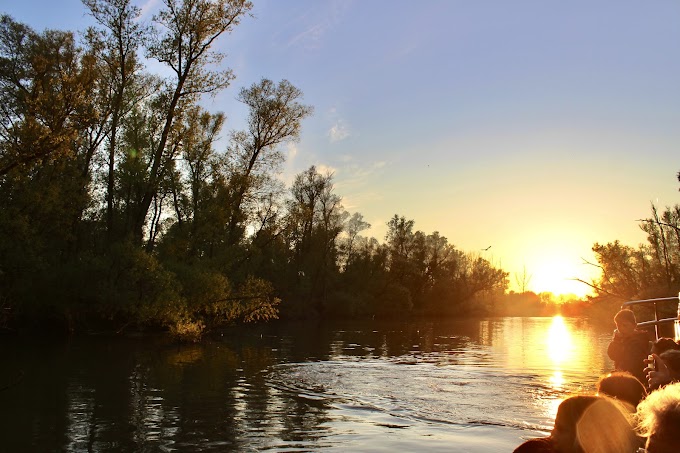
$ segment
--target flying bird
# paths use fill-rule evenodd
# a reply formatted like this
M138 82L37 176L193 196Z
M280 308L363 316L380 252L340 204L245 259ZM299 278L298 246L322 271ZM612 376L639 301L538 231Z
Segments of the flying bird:
M486 247L488 248L481 249L484 251L488 251L491 247L491 246Z

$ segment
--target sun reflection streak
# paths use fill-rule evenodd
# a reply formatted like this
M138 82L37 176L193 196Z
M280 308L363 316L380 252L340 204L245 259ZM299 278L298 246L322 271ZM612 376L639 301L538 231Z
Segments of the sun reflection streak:
M549 328L546 340L547 344L548 355L552 361L555 368L554 373L549 379L551 386L556 389L562 389L566 383L561 369L561 365L567 362L572 358L574 350L574 344L570 333L562 317L560 315L553 317L552 322Z
M534 414L543 430L550 431L559 405L566 397L590 391L595 388L598 377L611 369L611 364L606 355L606 345L609 339L609 331L603 334L592 326L587 319L557 316L541 318L511 318L504 321L505 329L501 335L499 330L492 339L492 345L505 353L506 366L521 373L526 372L531 373L533 385L529 385L527 390L534 401ZM513 342L513 337L519 341Z
M553 317L552 323L549 329L547 337L547 344L548 354L550 358L556 366L568 361L572 358L574 350L574 344L570 333L562 317L560 315Z
M565 383L565 379L562 372L560 371L555 371L553 375L549 378L549 382L556 388L561 388L563 387Z

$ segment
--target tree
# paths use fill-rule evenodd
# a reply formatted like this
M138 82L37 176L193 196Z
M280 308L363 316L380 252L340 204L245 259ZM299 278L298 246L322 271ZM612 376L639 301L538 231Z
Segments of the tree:
M130 0L82 0L96 21L104 28L101 32L91 27L87 34L87 38L92 48L98 49L97 53L101 61L101 70L98 81L101 85L99 102L102 109L99 129L93 144L96 147L104 136L108 137L108 149L106 185L106 221L109 241L113 232L114 211L115 169L119 130L122 118L144 94L141 85L142 77L140 73L141 66L137 58L137 52L149 31L138 22L141 12L140 8L132 5Z
M532 274L528 273L525 265L524 264L521 272L515 272L515 283L520 293L524 293L528 291L528 288L532 278Z
M226 182L222 160L215 152L214 144L226 118L222 113L212 114L197 107L188 110L180 135L183 161L186 168L182 173L186 175L186 185L189 189L188 197L178 190L173 194L174 208L178 228L182 229L186 220L189 225L188 237L190 238L189 249L190 255L197 256L208 253L223 234L227 219L229 206L225 198Z
M435 232L427 236L427 247L428 251L427 262L427 276L432 286L443 278L445 274L447 265L454 256L456 251L454 247L448 243L447 238L440 235L436 230Z
M313 110L311 106L300 104L303 92L284 79L277 84L266 78L261 81L241 90L238 97L239 101L248 106L249 110L247 130L233 133L230 154L233 167L232 184L233 195L232 212L228 228L230 244L236 244L240 238L247 217L244 213L243 206L247 193L255 188L256 174L276 171L282 159L278 146L287 142L298 140L303 119L311 114Z
M303 296L312 301L318 311L322 311L327 295L329 280L333 274L337 274L338 266L338 237L342 231L346 213L342 207L340 197L334 193L331 173L321 174L312 165L309 169L297 175L291 188L291 197L288 201L287 234L290 248L293 252L292 264L302 285L308 285L308 293Z
M233 77L232 70L209 70L208 65L220 62L223 58L222 54L211 51L211 47L222 34L230 32L252 7L252 3L245 0L183 0L163 0L164 8L154 17L154 21L162 28L154 28L148 49L148 56L168 66L174 75L172 79L166 81L166 90L163 99L163 124L160 136L150 158L150 164L145 180L141 199L134 216L134 236L140 244L148 212L166 168L164 164L173 159L178 150L175 146L167 146L173 129L175 117L184 110L202 94L213 94L229 85Z
M92 182L91 178L92 158L88 144L88 132L97 121L97 110L90 94L96 89L97 63L91 51L82 49L76 44L73 33L53 30L38 33L6 16L1 16L0 22L0 167L0 291L11 306L42 313L64 314L69 307L79 303L78 270L83 267L87 239L92 238Z
M394 275L396 281L405 281L409 275L409 259L413 248L414 240L414 234L413 229L415 221L408 220L395 214L387 223L388 229L385 237L390 253L390 266L389 264L390 273Z
M617 296L624 300L629 300L640 294L643 288L643 283L646 279L642 271L649 268L646 253L641 249L636 250L631 247L623 245L618 240L611 243L603 244L595 243L591 249L596 255L598 264L601 270L601 277L597 285L597 290L602 294L609 294Z
M363 215L359 213L355 213L350 216L343 230L346 232L346 236L340 245L340 248L342 252L343 260L343 267L346 267L354 258L356 251L357 243L360 237L359 233L371 227L371 226L368 222L364 221Z
M601 276L591 284L600 296L608 295L623 299L664 297L680 290L680 206L666 207L662 213L652 204L650 218L641 219L640 227L647 235L647 244L642 244L635 248L623 245L618 241L603 244L595 243L592 248L596 255L597 263L592 263L600 269Z
M669 208L665 210L660 218L656 207L653 203L651 207L652 213L652 218L641 220L640 228L647 233L648 241L652 248L658 269L661 271L662 279L668 291L671 291L675 282L678 281L678 266L680 259L680 229L678 225L680 223L679 206L674 211Z
M12 170L22 166L26 168L45 159L74 154L74 145L79 139L80 132L88 126L93 118L88 95L92 88L94 79L93 62L77 47L72 33L50 30L39 35L27 26L16 22L10 16L4 15L0 17L0 102L3 106L0 115L0 185L3 176Z

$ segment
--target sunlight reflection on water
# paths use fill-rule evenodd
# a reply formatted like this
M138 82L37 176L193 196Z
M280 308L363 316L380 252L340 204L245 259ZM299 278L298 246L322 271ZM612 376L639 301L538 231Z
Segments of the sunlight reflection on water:
M558 366L562 363L570 360L574 350L574 346L572 338L562 316L556 316L552 318L552 322L549 328L547 338L547 344L549 355L552 360L554 365Z
M502 439L504 430L516 430L516 439L548 434L551 428L558 405L565 397L575 393L592 392L597 378L610 367L603 352L608 335L597 336L582 320L566 319L558 316L553 318L507 318L500 327L492 320L480 323L478 340L441 334L432 336L428 347L418 344L411 345L409 353L392 356L380 352L363 354L359 357L351 354L359 345L352 343L350 349L342 348L342 335L337 340L333 360L328 361L280 365L272 374L272 380L284 389L293 379L297 386L312 388L324 385L324 392L345 403L331 406L347 417L350 409L361 412L354 422L358 424L385 424L372 418L371 413L382 420L386 414L413 423L444 423L459 427L480 426L497 426L496 433ZM452 348L446 341L453 339L458 346Z
M193 449L208 451L451 451L481 452L510 451L524 439L549 433L560 400L573 393L593 392L597 378L611 367L605 352L610 333L596 329L583 319L559 318L504 318L411 323L358 324L335 328L323 325L285 326L238 330L207 344L179 347L146 340L122 342L119 338L71 342L51 349L43 344L23 349L6 346L8 367L26 369L26 381L5 395L4 416L5 445L13 451L103 451L114 448L130 451ZM49 387L40 377L50 372Z

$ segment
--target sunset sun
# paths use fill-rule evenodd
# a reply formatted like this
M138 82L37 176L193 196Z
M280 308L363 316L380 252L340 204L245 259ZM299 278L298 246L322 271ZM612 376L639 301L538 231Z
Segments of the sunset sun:
M590 287L582 282L576 280L580 271L582 274L582 269L575 267L564 261L555 260L552 258L539 265L539 266L534 272L529 286L537 293L546 292L550 292L557 296L573 294L579 297L583 297L590 292Z
M516 257L510 264L514 271L510 276L511 282L517 292L532 291L537 294L545 292L551 293L558 297L572 295L582 298L591 293L591 287L583 281L589 282L598 276L598 268L587 263L593 260L588 238L576 232L574 228L562 226L558 229L546 228L537 235L526 234L518 239L516 247L510 248L505 253ZM579 248L571 247L571 243L581 244Z

